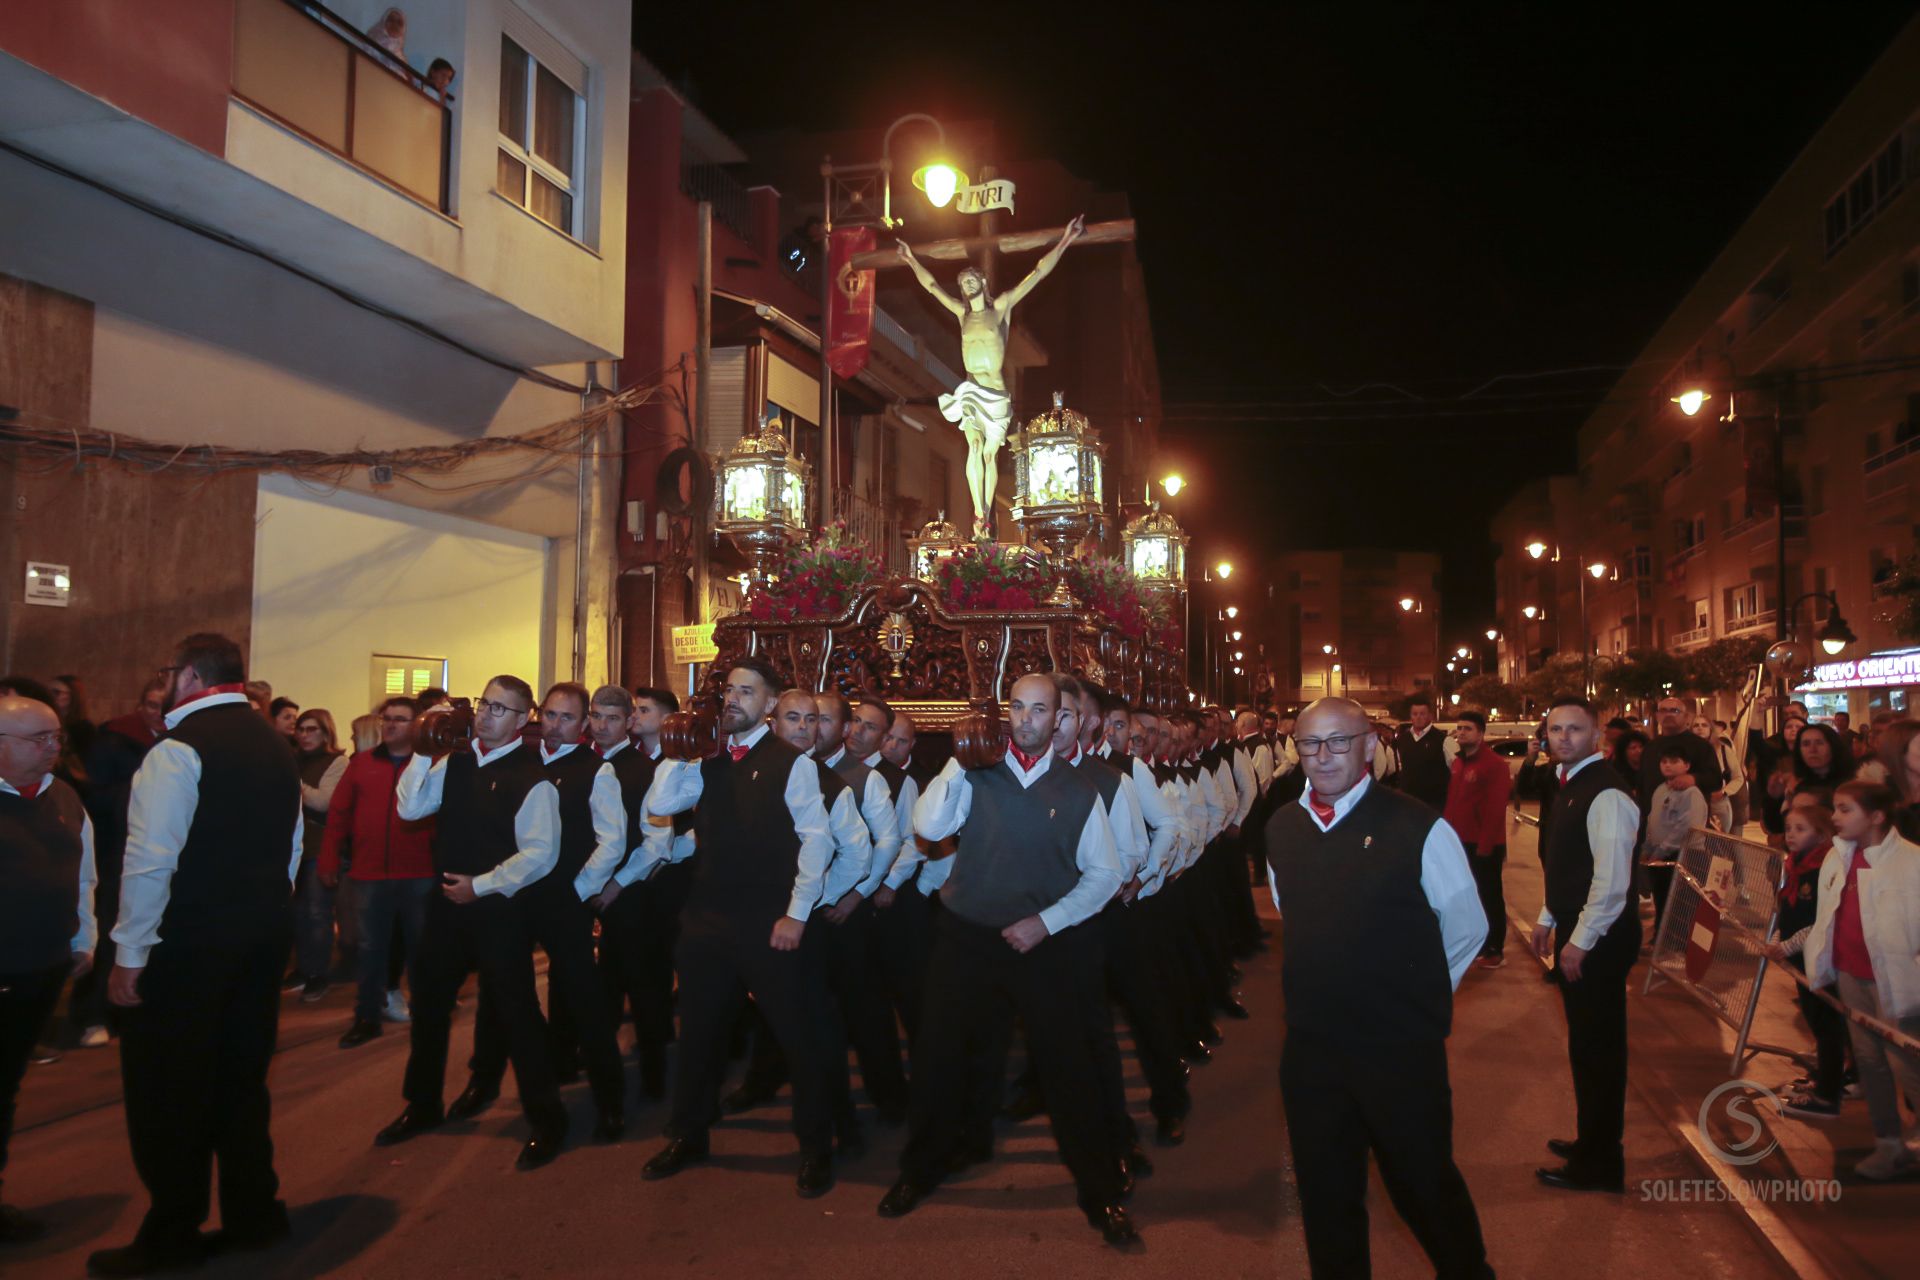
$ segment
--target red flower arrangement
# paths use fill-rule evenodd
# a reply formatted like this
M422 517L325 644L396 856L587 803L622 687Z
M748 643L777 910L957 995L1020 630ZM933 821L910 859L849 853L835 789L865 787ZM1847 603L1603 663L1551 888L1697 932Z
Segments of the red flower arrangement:
M996 544L973 544L941 562L935 569L933 583L940 599L949 609L966 612L1031 610L1039 607L1052 582L1044 563L1025 549L1009 549Z
M779 622L839 616L864 588L884 575L880 559L869 549L854 542L843 523L837 521L823 529L811 543L790 551L774 581L754 591L747 600L746 613L753 620Z
M1104 616L1127 638L1144 639L1153 628L1148 606L1133 577L1121 561L1107 556L1071 561L1066 572L1069 589L1088 608Z

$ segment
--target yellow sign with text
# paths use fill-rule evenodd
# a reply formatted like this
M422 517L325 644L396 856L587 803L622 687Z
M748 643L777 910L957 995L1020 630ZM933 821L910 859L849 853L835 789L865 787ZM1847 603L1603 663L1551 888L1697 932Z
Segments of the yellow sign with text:
M705 623L672 627L672 661L677 664L690 664L711 662L717 656L718 651L714 639L715 623Z

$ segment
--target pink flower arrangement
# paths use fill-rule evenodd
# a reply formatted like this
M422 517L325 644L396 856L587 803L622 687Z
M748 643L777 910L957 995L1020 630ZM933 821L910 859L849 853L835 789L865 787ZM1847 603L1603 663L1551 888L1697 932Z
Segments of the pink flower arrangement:
M843 523L837 521L822 530L811 543L789 552L776 580L750 594L745 613L754 620L779 622L834 617L845 611L860 592L884 574L880 559L869 549L854 542Z

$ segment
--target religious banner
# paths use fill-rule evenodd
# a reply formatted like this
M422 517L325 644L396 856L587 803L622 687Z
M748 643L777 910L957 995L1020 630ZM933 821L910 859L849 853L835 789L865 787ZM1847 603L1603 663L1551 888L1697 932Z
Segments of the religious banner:
M993 211L1013 212L1014 208L1015 183L1008 179L994 179L979 184L961 187L956 191L953 206L956 212L967 214L977 214Z
M1780 501L1780 478L1776 462L1778 421L1772 417L1744 417L1740 419L1746 474L1746 504L1748 513L1754 516L1763 516L1773 512Z
M828 324L828 364L835 376L845 379L855 377L868 363L875 307L875 271L855 271L850 260L857 254L872 250L876 243L875 227L862 226L833 229L830 236L828 265L833 283Z

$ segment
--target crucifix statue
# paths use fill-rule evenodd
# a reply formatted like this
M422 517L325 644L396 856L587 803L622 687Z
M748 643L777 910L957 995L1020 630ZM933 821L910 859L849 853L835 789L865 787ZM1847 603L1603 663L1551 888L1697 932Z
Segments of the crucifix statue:
M973 534L977 538L988 536L997 476L997 454L1005 439L1013 410L1003 373L1012 310L1053 270L1068 247L1085 233L1084 217L1076 217L1023 281L996 297L988 293L985 274L970 265L957 276L958 298L944 290L904 241L897 244L898 257L910 268L924 289L960 320L963 362L968 378L939 400L942 415L959 426L969 445L965 472L974 510Z

